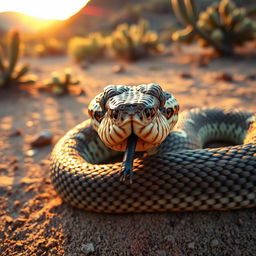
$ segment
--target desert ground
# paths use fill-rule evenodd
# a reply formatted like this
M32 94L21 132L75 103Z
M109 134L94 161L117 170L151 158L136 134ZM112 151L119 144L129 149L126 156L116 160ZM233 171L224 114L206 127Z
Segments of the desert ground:
M43 91L37 86L23 86L19 89L15 88L0 91L0 255L59 255L74 256L85 255L110 256L114 255L151 256L214 256L253 256L256 252L256 209L246 209L222 212L182 212L127 214L105 214L86 212L74 208L64 203L55 190L49 178L49 157L54 144L60 138L71 128L88 118L87 109L89 101L108 84L118 84L135 85L143 83L158 83L165 89L174 94L181 106L181 111L195 107L215 107L248 109L256 112L256 55L255 50L244 55L227 58L218 58L210 60L202 55L193 46L180 49L174 47L164 56L151 57L134 63L127 63L106 60L89 64L84 70L65 57L23 60L31 63L31 71L37 75L39 82L49 77L52 71L64 72L64 68L72 68L74 77L81 81L80 86L85 93L66 95L58 97ZM53 135L53 141L51 145L35 148L30 144L41 131L50 131ZM114 73L111 68L117 64L123 65L125 70L121 73Z

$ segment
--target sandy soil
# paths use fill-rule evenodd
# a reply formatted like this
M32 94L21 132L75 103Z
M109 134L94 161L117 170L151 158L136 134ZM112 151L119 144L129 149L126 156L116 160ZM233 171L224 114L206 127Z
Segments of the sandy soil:
M25 89L0 91L0 255L131 255L135 256L146 255L172 256L195 255L229 255L236 256L256 255L256 210L251 209L223 212L214 212L134 214L115 215L84 212L73 208L62 202L49 181L49 156L53 145L31 150L30 142L39 131L48 130L54 133L54 143L70 128L87 118L86 107L92 97L98 93L108 84L126 84L130 85L153 82L158 83L174 94L180 103L182 110L200 106L240 108L256 111L256 82L255 77L256 59L252 57L224 59L217 59L204 66L203 61L194 55L194 49L190 47L190 53L178 52L171 55L147 59L133 64L125 64L126 73L115 74L110 70L115 63L106 61L94 64L84 71L65 58L31 60L32 70L41 79L48 77L52 71L72 67L74 72L82 81L81 85L86 95L55 97L48 93ZM231 75L232 81L226 81L221 78L223 70Z

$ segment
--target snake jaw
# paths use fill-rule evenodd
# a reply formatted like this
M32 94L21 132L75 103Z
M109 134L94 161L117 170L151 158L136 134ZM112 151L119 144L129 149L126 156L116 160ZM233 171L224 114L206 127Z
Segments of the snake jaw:
M119 151L125 152L128 143L128 139L130 135L134 133L138 138L135 151L146 151L152 148L159 146L167 136L170 132L171 128L166 120L160 113L156 113L152 120L145 120L141 121L139 115L125 116L123 122L119 120L103 119L101 123L98 127L98 132L99 136L106 146L114 150Z

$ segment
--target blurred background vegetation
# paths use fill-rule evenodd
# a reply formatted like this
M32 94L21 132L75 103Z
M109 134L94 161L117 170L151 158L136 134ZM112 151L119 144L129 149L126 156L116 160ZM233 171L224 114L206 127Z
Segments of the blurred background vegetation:
M185 27L175 16L170 0L125 0L121 1L113 0L92 0L76 14L64 21L56 21L47 26L38 27L30 25L36 22L32 17L11 12L0 13L0 46L5 54L8 50L8 32L13 28L17 29L20 33L20 52L22 56L29 57L39 57L69 55L76 62L96 60L103 57L112 57L123 58L127 60L136 60L150 54L160 53L164 52L164 48L172 43L178 37L176 32L176 38L171 36L177 31ZM233 2L239 7L243 7L247 11L249 16L255 21L255 6L256 4L254 0L234 0ZM219 1L200 0L195 2L200 3L198 11L202 11L219 2ZM209 45L205 40L197 38L202 44Z

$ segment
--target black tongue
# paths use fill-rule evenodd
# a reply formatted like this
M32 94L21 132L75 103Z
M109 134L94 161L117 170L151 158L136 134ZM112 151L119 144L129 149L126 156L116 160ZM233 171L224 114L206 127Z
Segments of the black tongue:
M138 138L135 134L131 134L128 138L127 147L125 152L124 155L121 173L120 174L120 181L125 182L132 183L132 173L134 157L136 146Z

